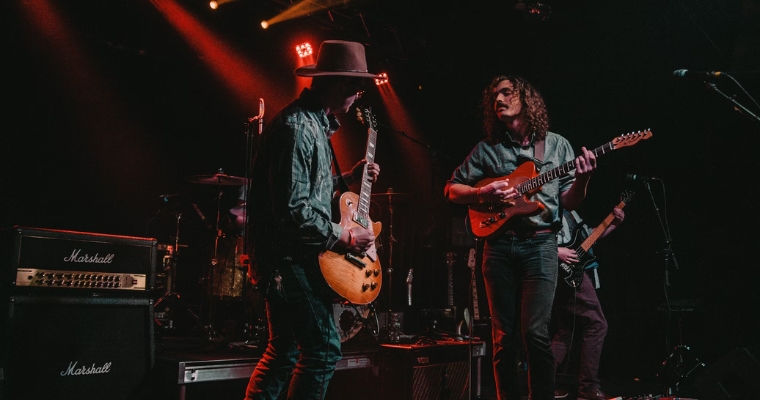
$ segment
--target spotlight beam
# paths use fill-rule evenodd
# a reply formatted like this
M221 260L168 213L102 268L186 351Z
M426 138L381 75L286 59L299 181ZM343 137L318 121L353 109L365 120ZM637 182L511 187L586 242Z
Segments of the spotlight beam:
M326 0L317 2L309 0L303 0L270 19L263 22L270 26L277 23L292 19L298 18L322 10L327 11L336 6L349 4L351 0L346 1L344 0Z

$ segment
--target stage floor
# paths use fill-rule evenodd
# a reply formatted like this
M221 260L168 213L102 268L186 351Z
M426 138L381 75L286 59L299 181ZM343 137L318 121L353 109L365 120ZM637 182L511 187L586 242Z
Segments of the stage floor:
M354 343L350 340L343 344L343 358L338 364L325 398L329 400L345 399L346 393L362 393L362 400L377 400L393 398L427 399L438 400L441 392L424 388L436 373L433 368L424 367L446 366L450 386L461 396L450 398L497 400L487 344L481 341L466 342L432 341L416 344L383 344L358 338ZM242 400L248 380L263 350L242 342L215 342L197 338L160 338L156 344L156 363L152 376L154 400L188 400L213 398L217 400ZM628 400L666 399L667 390L663 384L632 378L605 378L602 383L606 393ZM557 387L568 391L567 400L576 400L575 376L568 374L557 374ZM522 386L524 392L527 378L523 372ZM467 360L468 348L473 357ZM474 383L470 388L467 384L470 380ZM467 376L467 365L471 375ZM461 374L461 382L456 381ZM419 397L421 392L428 392Z
M388 398L402 398L413 391L437 399L442 391L450 390L459 394L451 399L481 398L480 373L486 353L485 343L481 341L465 342L459 341L422 339L417 342L408 344L368 342L358 339L354 342L349 341L343 344L343 356L336 366L336 372L325 397L328 400L345 398L345 393L361 391L363 400L378 400ZM162 338L156 342L156 362L151 378L155 400L183 400L202 399L212 397L217 400L242 400L248 380L264 349L242 342L220 342L208 341L201 338ZM470 375L476 384L472 388L473 393L470 397Z

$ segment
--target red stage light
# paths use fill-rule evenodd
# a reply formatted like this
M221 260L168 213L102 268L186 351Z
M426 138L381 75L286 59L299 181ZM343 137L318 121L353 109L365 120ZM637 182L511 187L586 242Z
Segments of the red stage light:
M377 86L378 86L389 83L388 82L388 78L387 73L384 72L379 74L380 78L375 78L375 82Z
M313 51L312 46L308 43L304 43L297 46L296 45L296 50L300 58L304 58L312 55Z

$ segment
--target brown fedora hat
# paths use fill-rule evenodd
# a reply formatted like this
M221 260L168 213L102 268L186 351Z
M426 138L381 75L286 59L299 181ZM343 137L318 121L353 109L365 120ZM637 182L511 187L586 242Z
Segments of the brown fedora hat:
M300 67L295 70L295 74L299 76L311 77L320 76L346 76L368 78L379 78L380 76L368 72L364 46L360 43L356 42L337 40L326 40L321 43L318 55L317 63Z

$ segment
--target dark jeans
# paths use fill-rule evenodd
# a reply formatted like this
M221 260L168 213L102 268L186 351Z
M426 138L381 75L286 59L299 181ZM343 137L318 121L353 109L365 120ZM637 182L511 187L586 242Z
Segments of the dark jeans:
M558 273L557 266L558 259L556 234L544 233L531 238L522 238L505 235L487 241L484 250L483 273L492 322L494 371L498 398L502 400L520 400L518 367L519 339L516 329L520 329L527 357L529 389L531 400L545 400L554 399L554 361L548 329Z
M554 312L557 331L554 336L552 343L556 366L560 365L568 355L568 351L573 348L571 341L580 343L580 363L578 367L579 391L590 391L599 386L598 372L603 343L607 332L607 322L596 293L593 270L587 269L580 286L576 289L562 282L557 287L554 304ZM576 332L572 332L575 326Z
M302 266L295 264L280 267L281 289L273 282L266 301L269 332L268 346L251 376L246 393L246 400L272 400L277 399L291 373L292 375L288 389L288 399L322 399L335 370L335 365L341 358L341 342L333 319L332 300L334 295L330 290L323 278L315 259L313 265Z

